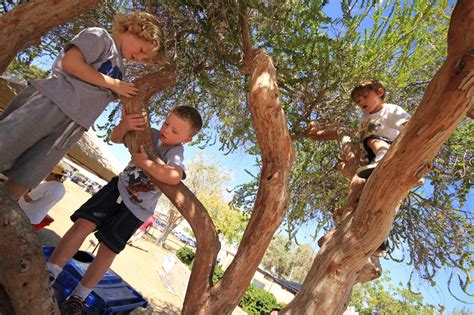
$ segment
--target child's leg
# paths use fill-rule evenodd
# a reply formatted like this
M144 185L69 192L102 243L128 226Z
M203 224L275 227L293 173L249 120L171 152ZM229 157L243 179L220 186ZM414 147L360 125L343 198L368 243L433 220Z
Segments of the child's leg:
M16 201L24 192L24 187L34 188L48 175L53 168L79 139L84 131L82 127L78 125L62 112L60 108L39 93L33 87L29 87L11 102L0 118L0 166L0 171L12 181L6 184L7 190Z
M89 288L92 290L102 278L107 271L110 267L113 261L117 254L106 246L104 243L100 243L97 255L93 261L88 268L81 281L81 283L84 287Z
M62 313L67 314L83 314L83 304L85 300L110 267L114 259L117 254L108 248L105 244L101 243L99 247L97 255L86 271L81 281L68 298L63 303L61 306Z
M4 183L5 188L8 193L13 200L18 201L22 195L23 195L27 192L29 188L21 184L9 179L7 179Z
M390 147L390 143L389 145L385 140L371 138L367 140L367 144L374 153L376 157L375 158L375 162L379 162L386 153Z
M92 222L85 219L80 218L75 221L73 226L69 229L53 252L48 262L56 265L62 268L66 264L68 260L72 258L79 249L86 237L96 229L96 224Z

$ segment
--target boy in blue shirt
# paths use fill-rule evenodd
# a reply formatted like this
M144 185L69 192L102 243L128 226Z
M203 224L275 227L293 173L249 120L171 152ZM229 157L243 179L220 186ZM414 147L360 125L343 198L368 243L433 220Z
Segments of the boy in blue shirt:
M114 19L112 37L104 29L95 27L85 29L77 35L65 46L64 50L52 65L52 76L47 79L34 81L11 102L0 118L0 170L9 178L5 183L5 188L13 199L17 200L29 189L37 186L93 123L106 107L116 96L129 97L136 95L137 89L133 84L121 80L125 73L123 58L139 62L161 63L166 60L163 35L158 20L152 15L140 12L127 15L117 15Z
M154 179L167 184L176 185L185 177L183 161L183 143L189 142L192 138L202 127L202 119L197 110L188 106L178 106L171 111L164 122L160 131L153 129L153 141L160 159L153 161L148 158L142 145L139 153L132 154L132 160L123 171L80 207L71 217L75 223L64 236L47 263L53 283L67 261L71 259L89 234L96 231L95 235L100 243L97 255L88 268L79 284L62 306L62 311L67 314L82 314L84 301L110 267L116 255L122 251L131 237L144 222L153 215L158 200L162 193L151 181L150 176ZM139 114L128 115L122 110L122 121L113 131L110 138L114 143L122 143L127 132L135 130L142 130L146 120Z

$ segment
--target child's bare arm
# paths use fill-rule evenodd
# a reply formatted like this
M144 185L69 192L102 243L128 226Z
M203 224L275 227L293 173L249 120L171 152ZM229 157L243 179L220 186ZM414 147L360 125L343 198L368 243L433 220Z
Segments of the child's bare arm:
M169 165L162 163L155 162L149 159L147 155L143 146L140 146L140 152L132 154L132 160L136 166L144 171L150 176L157 180L166 184L173 185L177 185L181 181L183 174L183 170L177 166Z
M83 55L79 48L73 46L67 50L62 60L62 67L64 71L88 83L109 89L121 96L132 97L137 94L137 89L134 84L115 79L99 72L94 69L88 64L87 64Z
M113 130L110 136L110 140L115 143L123 143L124 135L129 131L143 131L146 121L143 115L139 114L129 114L131 115L126 114L125 108L122 106L122 117L120 122Z

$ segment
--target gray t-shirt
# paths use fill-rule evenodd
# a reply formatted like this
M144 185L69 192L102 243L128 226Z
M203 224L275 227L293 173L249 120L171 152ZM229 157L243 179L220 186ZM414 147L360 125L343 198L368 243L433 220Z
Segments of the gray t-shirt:
M158 200L162 193L151 181L147 175L132 162L130 162L123 171L119 174L118 187L122 200L127 207L136 217L142 221L146 221L154 213ZM156 147L159 157L168 165L177 166L183 170L183 180L185 177L183 159L184 147L180 144L165 150L159 140L159 131L152 128L153 136L153 143L157 143Z
M53 102L69 117L78 124L87 129L90 127L110 102L114 101L114 94L111 90L90 84L64 72L62 66L62 61L64 54L70 47L75 46L81 51L85 58L85 60L91 67L100 72L113 78L121 80L125 73L122 56L113 39L103 28L91 27L84 30L78 34L65 46L64 50L58 57L53 64L52 69L52 77L46 79L33 81L31 83L40 93L48 98Z

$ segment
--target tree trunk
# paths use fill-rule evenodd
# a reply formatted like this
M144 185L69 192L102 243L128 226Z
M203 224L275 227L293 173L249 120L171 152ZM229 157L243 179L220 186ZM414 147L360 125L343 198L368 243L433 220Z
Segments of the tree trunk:
M41 41L41 37L54 27L64 23L85 12L98 4L100 0L58 0L56 1L32 1L22 4L18 4L9 12L0 18L0 37L2 45L2 52L0 55L0 74L4 72L12 60L19 51L33 45L39 45Z
M16 202L11 199L4 188L3 184L0 184L0 238L3 240L0 244L0 288L4 288L7 296L7 301L1 301L0 305L4 306L9 304L8 298L14 310L14 313L18 315L23 314L27 315L32 314L59 314L57 306L46 269L46 265L40 242L32 227L28 219ZM3 308L2 314L8 314ZM5 294L1 297L5 298Z
M294 156L294 151L287 127L287 122L279 101L275 70L270 57L264 50L253 51L250 68L251 72L251 90L249 100L254 126L262 153L263 166L259 190L252 217L245 232L235 259L224 274L220 282L212 288L212 275L220 245L214 225L206 210L192 192L182 183L172 186L158 182L154 182L190 224L197 241L196 255L182 310L182 314L230 314L235 307L251 280L276 230L280 224L288 201L288 178ZM174 80L172 68L162 70L166 75L153 74L134 82L140 91L137 96L128 100L123 100L127 113L147 113L145 105L151 95L168 86L168 83ZM150 158L155 159L156 153L151 143L151 132L149 125L144 132L132 132L125 140L130 152L137 152L140 144L144 144Z
M340 225L329 240L324 244L315 259L313 265L296 297L280 314L342 314L350 300L352 288L369 257L388 235L395 215L395 210L414 184L429 170L431 161L442 145L449 137L474 103L474 57L471 50L474 45L474 1L459 0L454 10L448 36L448 58L428 86L423 100L408 124L366 183L357 207Z

